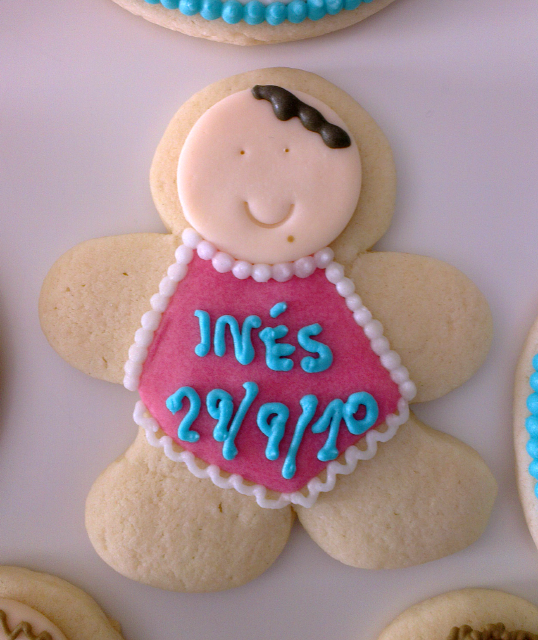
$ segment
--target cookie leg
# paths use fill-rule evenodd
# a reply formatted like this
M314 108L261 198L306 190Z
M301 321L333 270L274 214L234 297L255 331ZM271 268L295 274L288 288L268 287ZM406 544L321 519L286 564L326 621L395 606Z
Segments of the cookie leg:
M90 539L99 555L118 572L134 580L168 590L196 592L215 591L235 587L254 579L274 562L286 544L293 521L293 511L289 508L274 510L260 508L253 498L244 496L231 489L220 489L207 479L198 479L190 473L184 464L170 461L162 451L148 444L145 433L141 431L127 452L106 469L94 484L87 499L86 524Z
M380 446L372 461L360 462L353 473L339 478L333 492L322 494L311 509L297 508L298 517L312 539L330 555L345 564L361 568L396 568L409 566L440 558L467 547L481 535L487 523L496 494L495 480L482 459L473 449L452 437L433 430L412 416L392 440Z

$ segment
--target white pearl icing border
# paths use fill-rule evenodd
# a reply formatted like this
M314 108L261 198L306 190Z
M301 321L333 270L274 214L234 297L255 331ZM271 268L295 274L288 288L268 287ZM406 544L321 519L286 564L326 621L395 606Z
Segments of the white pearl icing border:
M141 326L135 333L135 341L129 350L129 357L125 365L124 387L133 391L138 389L141 372L156 330L179 281L184 278L195 251L202 260L211 260L216 271L220 273L232 272L238 279L252 278L258 282L266 282L271 278L279 282L285 282L294 275L305 279L318 268L324 268L327 279L334 285L353 315L355 322L362 327L371 344L372 349L380 358L381 363L398 387L401 396L398 402L398 413L391 414L385 419L386 431L382 433L374 429L368 432L364 439L368 448L363 450L354 445L347 448L344 454L345 462L331 461L326 468L327 479L323 482L317 477L311 479L306 485L307 495L300 491L289 494L282 493L277 499L266 498L267 490L264 486L247 484L241 476L234 474L223 478L217 465L212 465L202 468L197 465L195 455L188 451L177 451L170 435L157 436L160 428L157 422L149 413L142 401L136 403L133 417L136 424L144 429L149 444L162 449L169 459L186 464L190 472L199 478L208 478L219 488L232 488L244 495L254 496L259 506L265 508L282 508L290 504L296 504L307 508L312 506L321 492L333 490L337 474L346 475L353 472L359 460L370 460L377 452L377 443L389 441L396 433L399 426L409 419L408 403L416 394L416 388L398 354L391 350L387 338L383 336L383 327L363 304L355 289L354 281L344 276L344 267L333 261L334 253L329 247L291 263L265 264L253 265L245 261L238 261L226 253L219 252L213 244L203 239L195 230L188 228L182 232L183 244L179 245L175 253L176 262L169 267L159 286L159 292L150 299L152 310L142 315Z

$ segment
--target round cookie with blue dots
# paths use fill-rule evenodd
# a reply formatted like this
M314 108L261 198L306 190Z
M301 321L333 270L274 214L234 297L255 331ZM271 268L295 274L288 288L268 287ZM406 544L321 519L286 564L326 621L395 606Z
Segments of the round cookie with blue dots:
M518 488L528 526L535 543L538 547L538 318L530 332L521 355L516 374L514 408L514 430L517 471Z
M113 0L118 4L132 13L164 27L190 35L216 41L242 45L269 44L305 39L325 34L353 25L391 4L395 0Z

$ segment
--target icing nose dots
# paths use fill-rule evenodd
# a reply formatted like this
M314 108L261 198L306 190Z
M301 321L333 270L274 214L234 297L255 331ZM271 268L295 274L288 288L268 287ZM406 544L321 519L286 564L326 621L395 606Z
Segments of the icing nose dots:
M269 85L237 92L216 103L198 119L186 139L179 158L177 179L179 199L186 219L203 238L237 260L273 265L277 263L292 262L326 247L341 233L356 209L361 186L361 162L357 147L340 117L325 104L311 96Z

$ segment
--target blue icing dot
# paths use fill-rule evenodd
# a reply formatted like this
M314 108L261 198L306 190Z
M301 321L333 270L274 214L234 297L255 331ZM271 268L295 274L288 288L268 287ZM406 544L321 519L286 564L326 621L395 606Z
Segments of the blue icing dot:
M531 387L534 391L538 391L538 372L534 372L530 377L529 382Z
M177 0L161 0L161 3L165 8L170 9L177 9L178 7L179 1Z
M222 4L222 18L226 23L231 24L236 24L242 19L243 15L243 5L236 0L228 0Z
M220 16L222 4L219 0L203 0L202 7L200 12L203 18L209 20L213 20L219 18Z
M151 4L159 4L160 2L160 0L145 0L146 3Z
M308 8L308 16L311 20L315 21L321 19L326 15L326 11L325 0L307 0Z
M536 354L533 358L532 363L532 367L533 365L534 369L538 371L538 354Z
M297 24L302 22L306 19L308 11L307 7L307 3L303 0L292 0L288 5L288 20L292 23Z
M529 395L527 399L527 407L531 414L538 415L538 393L534 393L530 395Z
M531 457L536 458L538 458L538 438L530 438L528 442L526 447L527 451Z
M274 26L281 24L285 20L287 16L287 9L286 5L281 2L276 1L267 6L266 11L266 19L268 23Z
M326 3L327 13L331 15L334 15L338 13L343 9L344 5L344 0L326 0Z
M181 13L187 16L191 16L196 14L200 11L201 5L201 0L180 0L179 5L179 9Z
M262 23L265 19L265 6L258 0L252 0L246 4L244 8L244 21L249 24L254 25Z
M534 437L538 437L538 416L530 416L526 419L525 424L526 428L529 434Z
M356 8L360 5L362 0L345 0L344 5L345 9L348 10L352 10Z
M280 302L276 304L270 309L270 314L271 318L275 318L277 317L287 310L287 303L285 302Z
M538 479L538 460L533 460L530 464L528 469L531 476L532 476L537 479Z

